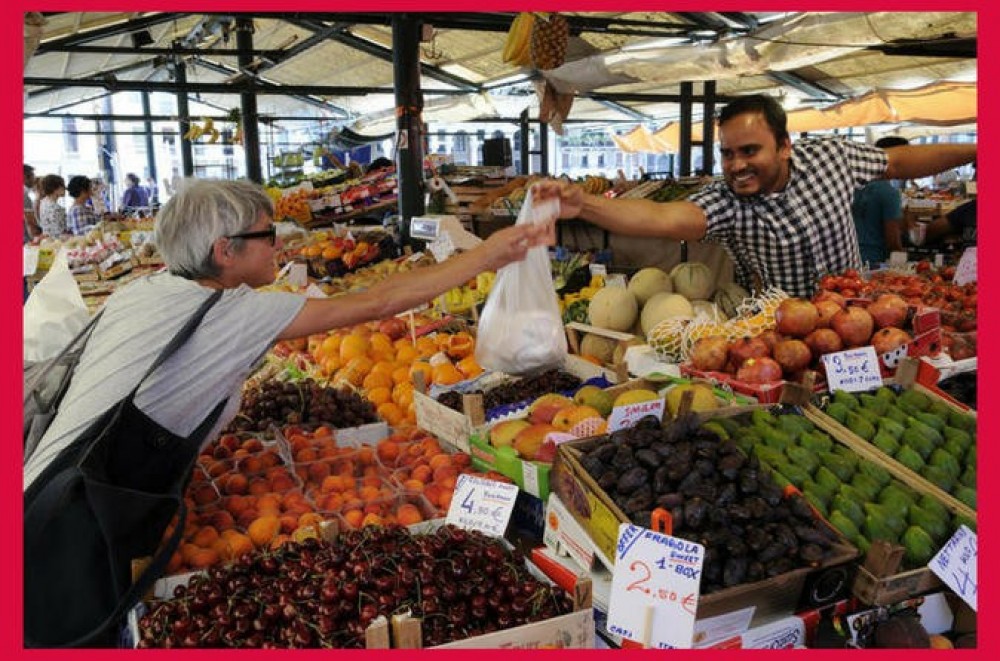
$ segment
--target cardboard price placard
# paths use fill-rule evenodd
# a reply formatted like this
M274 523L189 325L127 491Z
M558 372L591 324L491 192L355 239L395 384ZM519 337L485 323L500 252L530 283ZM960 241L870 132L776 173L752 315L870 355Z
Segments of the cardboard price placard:
M953 283L960 286L977 280L977 254L975 246L971 246L964 251L957 266L953 280Z
M977 610L978 574L977 570L978 550L978 537L966 526L962 524L949 541L941 548L928 565L929 569L969 605L973 610Z
M700 582L705 546L630 524L620 524L608 613L607 626L608 631L651 648L691 648L700 589Z
M477 530L489 536L501 537L506 530L518 492L518 486L463 474L459 476L445 522L470 530Z
M883 385L878 358L873 346L867 346L823 355L822 358L826 367L826 375L829 391L842 390L850 392L867 391Z
M662 421L665 405L664 397L653 400L650 400L614 407L608 419L607 431L611 432L633 426L644 417L651 415Z

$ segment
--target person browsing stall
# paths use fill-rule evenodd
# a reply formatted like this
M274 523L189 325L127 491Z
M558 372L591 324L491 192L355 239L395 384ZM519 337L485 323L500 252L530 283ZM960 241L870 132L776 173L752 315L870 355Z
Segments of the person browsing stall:
M92 181L86 176L79 175L71 178L67 187L67 192L74 201L67 212L67 230L74 235L81 235L85 233L87 228L96 225L100 220L93 207L89 204L92 194Z
M34 168L27 164L23 164L23 179L24 197L23 206L24 228L24 243L28 243L34 238L40 235L42 231L38 223L35 207L35 202L31 197L36 185L36 178Z
M861 267L861 259L851 211L853 192L873 179L919 179L975 160L976 144L942 144L894 147L884 150L861 143L834 138L790 140L785 113L776 99L762 95L740 97L723 108L718 119L720 151L724 181L710 183L684 200L662 203L641 199L612 199L585 194L581 187L564 181L546 180L532 187L536 203L553 197L561 200L560 218L581 218L618 234L720 243L732 258L737 279L746 288L756 290L777 286L792 296L811 297L821 274Z
M149 207L149 196L145 188L141 187L139 177L133 173L126 174L126 188L122 198L122 209Z
M875 266L888 260L890 252L903 250L902 241L902 197L900 191L887 180L878 178L855 192L852 204L852 212L860 250L862 262ZM882 149L910 144L908 140L900 136L886 136L876 141L875 146Z
M38 219L43 233L56 239L67 232L67 221L66 210L61 206L60 202L66 192L65 181L60 175L50 174L42 178L40 184L40 196L38 204Z

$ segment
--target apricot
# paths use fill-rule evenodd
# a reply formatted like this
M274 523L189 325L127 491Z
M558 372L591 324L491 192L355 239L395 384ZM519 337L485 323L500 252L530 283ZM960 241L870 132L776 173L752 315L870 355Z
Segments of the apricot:
M281 527L281 523L278 517L273 515L268 515L259 517L253 520L247 528L247 534L255 546L259 548L264 547L270 543L278 533Z

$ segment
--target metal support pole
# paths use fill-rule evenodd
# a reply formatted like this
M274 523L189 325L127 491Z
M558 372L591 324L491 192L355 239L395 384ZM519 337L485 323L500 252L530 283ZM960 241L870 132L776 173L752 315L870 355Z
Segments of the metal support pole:
M545 175L549 175L549 160L548 156L549 152L549 144L548 123L540 122L539 144L540 160L539 174Z
M117 208L117 196L116 192L119 188L118 181L122 174L116 171L115 162L115 156L117 152L117 142L114 129L114 120L107 119L97 122L98 130L103 133L99 138L100 161L103 176L107 178L105 182L108 187L109 201L109 211ZM101 100L103 113L108 114L112 113L112 96L108 95Z
M420 85L419 50L422 23L414 14L399 13L392 16L393 67L397 124L396 142L400 224L401 236L404 245L411 244L409 222L411 218L425 214L425 205L423 195L423 124L422 119L423 97Z
M252 91L240 93L243 134L243 144L245 156L247 178L260 184L263 180L261 168L256 93ZM238 17L236 21L236 37L238 53L237 59L240 70L248 69L253 61L253 36L254 28L252 19L247 17Z
M692 147L692 111L693 83L689 81L680 83L680 90L682 99L680 105L680 135L679 158L679 176L683 177L691 175Z
M526 107L520 115L519 128L520 132L519 145L520 153L519 174L526 175L530 173L531 154L530 127L528 110Z
M152 121L149 119L151 115L150 100L149 92L142 92L141 97L144 120L145 139L147 155L147 168L148 176L152 178L154 182L158 181L156 165L155 148L153 137L153 132Z
M707 81L704 83L703 130L703 140L702 144L703 152L703 168L706 175L711 176L714 169L714 143L715 121L715 103L716 81Z
M179 119L179 137L183 177L192 177L194 173L193 154L192 143L183 137L190 128L191 123L190 112L186 87L187 82L186 73L186 64L179 57L174 60L174 72L178 88L177 95L177 107Z

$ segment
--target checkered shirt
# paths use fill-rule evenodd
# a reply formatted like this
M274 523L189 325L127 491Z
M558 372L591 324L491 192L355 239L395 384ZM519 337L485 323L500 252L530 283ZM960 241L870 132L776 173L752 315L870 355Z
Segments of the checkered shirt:
M775 286L794 296L811 298L821 274L861 267L860 253L851 208L854 190L885 174L888 162L884 150L858 142L827 138L798 140L793 145L789 181L783 191L746 197L736 196L725 182L713 182L688 198L702 208L707 217L707 231L703 240L720 243L733 259L737 281L752 291Z
M67 230L74 235L83 235L85 227L95 225L99 222L99 218L93 209L86 205L78 205L74 204L70 206L67 215Z

